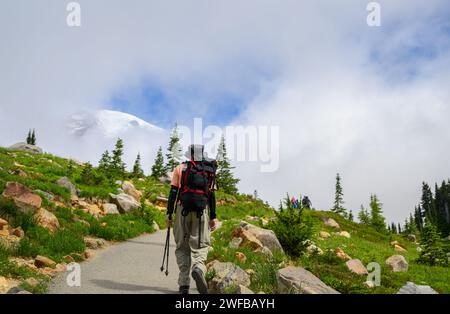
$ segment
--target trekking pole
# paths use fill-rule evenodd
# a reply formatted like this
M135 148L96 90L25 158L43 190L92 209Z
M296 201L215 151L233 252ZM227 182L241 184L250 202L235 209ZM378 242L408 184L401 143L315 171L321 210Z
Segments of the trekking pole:
M168 269L169 267L169 259L170 243L170 227L168 227L167 240L166 239L167 252L166 265L166 269L165 273L167 277L169 273Z
M162 273L164 270L164 263L166 260L166 255L168 255L168 243L170 235L170 227L168 227L166 239L165 243L165 247L163 257L161 268L160 269Z

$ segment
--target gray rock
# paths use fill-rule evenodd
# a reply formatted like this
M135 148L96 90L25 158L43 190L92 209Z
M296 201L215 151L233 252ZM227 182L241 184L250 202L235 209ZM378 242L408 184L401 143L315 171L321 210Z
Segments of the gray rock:
M416 284L412 282L408 282L396 293L399 294L438 294L438 292L437 292L429 286L425 285L416 285Z
M136 201L133 197L127 194L122 193L122 194L117 195L110 193L111 202L117 205L119 212L126 213L131 211L140 207L140 203Z
M256 237L262 244L264 246L268 248L272 251L277 250L283 253L284 253L284 251L280 243L275 234L272 230L261 228L243 221L241 221L240 226L241 227Z
M243 240L242 238L238 237L233 237L230 243L229 242L229 247L235 249L239 248L239 247L241 244Z
M416 240L416 235L413 234L409 234L407 237L407 239L411 242L416 243L417 239Z
M208 264L208 271L213 271L214 275L209 284L211 292L216 293L222 293L226 292L226 289L230 287L242 285L242 286L247 287L250 283L250 276L246 272L236 265L230 262L225 263L215 260Z
M238 285L235 292L233 293L238 294L254 294L254 292L250 289L249 288L242 285Z
M46 192L38 189L33 191L35 192L42 195L43 196L48 200L54 200L54 195L48 192Z
M334 219L330 218L322 218L323 221L325 226L334 228L339 229L340 229L340 226Z
M9 147L9 149L13 150L26 152L34 154L42 154L43 152L43 150L39 147L35 145L31 145L23 142L19 142Z
M107 214L120 214L116 204L108 203L106 203L102 205L104 213Z
M33 294L24 289L16 286L17 287L14 287L10 289L5 293L7 294Z
M366 275L368 274L368 270L366 268L359 259L351 259L346 262L346 265L350 271L359 275Z
M321 280L308 271L301 267L290 266L285 268L278 270L276 274L278 285L278 293L312 294L339 294L339 292L323 283Z
M408 263L405 258L401 255L394 255L390 257L384 262L389 266L390 266L393 272L406 272L408 269Z
M56 184L69 190L70 194L73 196L77 196L78 194L78 192L74 184L66 177L61 177L63 178L58 179L56 183Z

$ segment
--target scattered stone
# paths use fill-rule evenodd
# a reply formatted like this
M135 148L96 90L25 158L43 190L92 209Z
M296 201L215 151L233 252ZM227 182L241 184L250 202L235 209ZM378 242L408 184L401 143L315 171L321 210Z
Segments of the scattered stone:
M6 292L6 294L32 294L32 293L20 287L16 286L17 287L13 287Z
M132 182L128 181L124 181L122 184L122 190L127 194L133 197L136 201L140 201L140 200L142 196L142 192L136 189Z
M37 189L38 190L34 190L34 192L42 195L48 200L52 201L56 198L55 197L53 194Z
M395 245L399 245L399 242L395 240L395 241L390 242L390 245L394 247Z
M277 250L283 253L284 253L284 251L280 243L275 234L272 230L261 228L254 225L252 225L244 221L241 221L239 227L248 232L252 235L258 240L262 243L262 245L267 247L272 251Z
M267 226L268 225L270 221L266 218L261 218L261 223L263 226Z
M331 218L325 218L327 217L321 219L323 220L325 226L328 227L337 228L335 229L340 229L340 227L338 223L333 219Z
M239 248L242 242L243 241L241 237L233 237L230 243L229 242L229 247L235 249Z
M254 294L254 292L247 287L246 287L242 285L238 285L234 293L237 294Z
M103 213L97 205L93 204L85 204L84 208L82 208L83 211L90 214L91 215L96 218L99 218Z
M255 216L246 215L245 220L249 221L256 222L260 220L259 217Z
M63 257L64 262L69 264L70 263L75 262L75 260L71 255L67 255Z
M89 228L90 227L90 223L84 220L77 217L74 217L73 220L75 222L77 222L84 225L85 226Z
M35 154L42 154L43 152L43 150L39 147L35 145L28 144L23 142L19 142L9 147L10 150L21 151L30 153Z
M406 272L408 269L408 263L405 258L401 255L394 255L386 259L385 263L389 266L390 266L393 272Z
M56 262L44 256L39 255L35 258L34 262L35 266L39 268L50 267L52 268L56 266Z
M8 225L8 221L7 221L4 219L0 218L0 229L4 228L3 227Z
M236 258L239 262L244 263L246 262L247 258L245 254L241 252L236 252L235 255Z
M346 265L350 271L359 275L367 275L368 273L367 269L366 268L359 259L351 259L346 262Z
M110 203L106 203L102 205L103 211L106 214L120 214L118 210L117 205Z
M19 238L23 238L25 235L25 233L21 227L19 225L19 227L12 229L11 234Z
M311 244L306 247L306 254L307 256L311 256L316 254L319 255L323 255L323 253L324 253L322 249L314 244Z
M257 249L253 252L262 254L267 257L265 258L272 259L273 259L273 254L271 250L265 246L262 247Z
M60 226L59 222L56 216L52 213L43 208L40 208L36 213L34 217L35 217L36 223L42 227L47 229L52 232L55 232Z
M319 237L323 239L326 239L332 236L331 235L329 232L324 231L320 231L319 236Z
M41 207L42 201L41 197L31 192L29 188L17 182L7 182L4 190L2 194L5 198L13 200L19 211L26 214L30 214L34 212Z
M214 276L209 283L210 288L211 292L216 293L224 293L226 288L241 285L247 287L250 283L250 276L246 272L236 265L232 263L228 262L224 263L217 260L215 260L207 265L209 271L213 271L215 275Z
M343 260L347 261L352 259L351 257L342 250L343 249L339 247L337 248L336 248L335 252L337 257Z
M288 267L278 270L276 274L278 285L278 293L314 294L339 294L339 292L323 283L321 280L308 271L301 267L288 266Z
M56 184L69 190L70 194L73 196L78 196L78 191L75 186L70 180L70 179L66 177L63 177L56 181Z
M238 227L238 228L234 230L232 236L241 238L242 240L240 247L244 247L243 246L252 248L254 250L258 249L263 247L263 245L253 234L246 230L241 227Z
M157 221L153 221L152 227L154 231L159 231L160 229L159 225L155 222Z
M140 207L140 203L136 201L133 197L127 194L122 193L122 194L117 195L110 193L111 202L117 205L119 212L126 213L130 212L131 211Z
M91 237L87 236L88 237L84 237L84 241L87 247L91 249L98 249L103 247L106 245L106 241L104 239Z
M365 281L364 284L367 288L373 288L375 287L375 283L373 281L369 280L367 281Z
M438 292L437 292L429 286L425 285L416 285L416 284L412 282L408 282L396 293L399 294L438 294Z
M252 269L246 269L245 271L249 276L253 276L255 273L256 272Z
M21 169L17 169L11 172L12 176L13 175L19 176L24 178L28 177L27 173Z
M398 252L406 252L407 250L401 246L397 244L395 245L394 246L394 250Z
M342 231L339 233L339 237L340 236L350 239L351 237L350 233L346 231Z
M412 234L409 234L407 237L408 240L414 243L418 242L417 241L416 235Z
M160 196L159 196L156 198L155 205L159 207L167 208L168 200L168 198Z
M423 249L421 247L417 247L416 250L416 251L420 253L420 251L421 253Z

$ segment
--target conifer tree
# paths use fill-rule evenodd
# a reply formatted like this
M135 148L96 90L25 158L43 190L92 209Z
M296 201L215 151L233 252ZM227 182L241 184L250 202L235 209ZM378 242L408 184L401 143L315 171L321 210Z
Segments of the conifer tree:
M362 204L361 207L359 214L358 212L358 218L361 224L365 225L369 225L370 223L370 216L368 212L364 207Z
M31 144L31 129L30 129L27 136L26 141L27 144Z
M158 179L159 178L164 177L166 173L165 171L164 164L164 158L161 147L159 147L155 160L155 161L151 169L151 176Z
M397 228L398 234L401 234L403 232L401 226L399 222Z
M385 231L386 229L385 219L382 214L382 205L378 198L374 193L371 197L370 205L371 211L371 219L370 223L372 227L376 230L380 232Z
M118 139L115 145L115 149L112 152L111 162L110 166L110 170L113 175L114 178L123 178L125 174L125 164L122 159L123 157L123 149L124 147L123 140L119 138Z
M346 217L346 210L343 206L344 202L343 197L343 190L341 184L341 178L339 172L336 176L335 195L334 205L332 209L330 209L334 212Z
M353 221L354 219L353 213L352 210L350 210L348 216L348 220Z
M71 178L73 175L75 168L74 161L71 159L70 159L67 166L67 177Z
M35 130L33 129L30 140L30 144L32 145L36 145L36 139Z
M110 169L112 161L108 150L106 150L102 155L100 160L98 164L98 167L99 171L106 173Z
M93 176L94 178L93 171L94 171L93 168L92 164L88 162L89 163L86 163L81 173L81 182L86 185L90 185L93 184Z
M439 234L436 227L430 222L426 221L425 225L423 229L422 237L421 241L422 245L422 250L419 257L418 262L429 265L435 265L448 266L448 259L443 249Z
M168 147L166 157L167 162L165 166L165 171L168 172L173 172L177 166L181 163L182 155L182 149L180 143L180 137L179 137L177 124L175 124L175 126L172 131L170 138Z
M423 182L422 187L422 192L421 207L423 208L425 217L429 220L430 223L434 223L436 222L435 218L433 202L433 195L431 189L427 183Z
M232 172L233 167L231 165L227 155L225 140L224 136L222 136L218 149L217 158L218 166L216 174L216 182L219 188L220 189L229 194L235 194L238 192L237 185L240 179L235 178Z
M144 174L141 164L141 160L140 153L138 153L134 164L132 173L135 178L141 178L145 175Z

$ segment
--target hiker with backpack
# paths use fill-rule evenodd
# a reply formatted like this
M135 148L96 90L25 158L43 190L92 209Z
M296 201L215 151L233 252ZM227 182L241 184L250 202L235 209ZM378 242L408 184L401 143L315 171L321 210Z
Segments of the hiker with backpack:
M178 281L180 294L189 294L191 274L200 294L207 294L207 283L205 278L206 270L205 263L210 245L210 232L217 227L215 191L215 174L217 167L217 162L206 157L203 145L190 145L185 155L188 161L182 163L174 170L172 179L167 211L167 224L169 228L173 225L173 232L176 244L175 254L180 273Z

